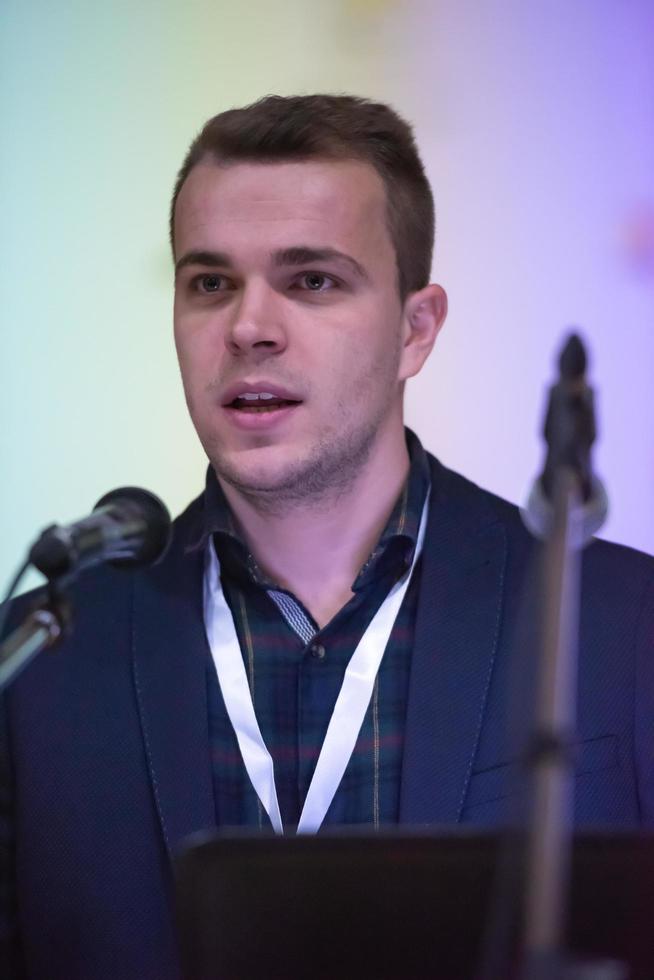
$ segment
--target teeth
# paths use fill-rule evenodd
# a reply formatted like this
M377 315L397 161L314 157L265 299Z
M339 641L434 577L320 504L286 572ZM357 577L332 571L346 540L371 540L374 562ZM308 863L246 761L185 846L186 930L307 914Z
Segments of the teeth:
M272 393L265 392L255 393L249 393L244 393L238 397L244 400L249 401L272 399L275 397Z

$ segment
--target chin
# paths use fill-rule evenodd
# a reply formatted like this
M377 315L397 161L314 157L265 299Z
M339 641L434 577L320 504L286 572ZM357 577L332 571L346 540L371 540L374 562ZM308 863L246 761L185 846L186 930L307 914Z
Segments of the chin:
M275 500L279 503L314 503L349 491L368 460L379 426L369 423L350 430L345 424L338 432L333 426L313 442L298 439L292 445L290 441L281 444L235 449L205 445L205 449L218 476L236 490L262 502Z
M302 481L302 471L304 467L296 455L292 458L280 458L279 447L244 451L214 454L210 456L211 462L219 477L236 489L246 494L269 494L282 492Z

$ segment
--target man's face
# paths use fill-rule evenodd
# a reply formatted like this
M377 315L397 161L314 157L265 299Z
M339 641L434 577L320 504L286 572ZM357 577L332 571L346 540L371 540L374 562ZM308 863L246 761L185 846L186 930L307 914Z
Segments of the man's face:
M195 166L180 191L175 212L175 338L188 407L203 446L219 476L243 492L289 500L346 488L372 451L397 438L401 425L402 308L397 290L396 260L386 223L385 189L374 168L358 161L318 161L217 165L208 161Z

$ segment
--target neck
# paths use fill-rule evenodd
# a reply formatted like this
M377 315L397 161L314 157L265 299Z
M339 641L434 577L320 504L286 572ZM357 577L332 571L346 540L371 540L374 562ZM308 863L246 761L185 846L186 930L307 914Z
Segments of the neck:
M351 587L362 566L378 542L408 475L409 459L403 431L401 441L385 450L374 451L348 488L333 499L322 500L318 503L295 503L287 513L273 513L257 507L256 499L246 497L230 485L221 481L225 495L253 556L267 577L296 596L310 612L321 629L352 596Z

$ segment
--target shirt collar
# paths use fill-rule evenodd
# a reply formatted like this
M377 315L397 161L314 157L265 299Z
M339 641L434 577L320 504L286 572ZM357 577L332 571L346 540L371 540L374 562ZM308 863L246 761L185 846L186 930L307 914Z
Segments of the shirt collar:
M417 436L410 429L405 429L410 465L408 476L379 541L360 571L352 587L356 593L392 568L398 578L412 565L422 511L430 480L428 457ZM238 577L244 576L267 588L276 588L274 583L266 581L240 535L224 494L213 469L210 465L207 471L201 524L198 533L186 550L192 553L204 547L208 539L213 535L218 555L227 572Z
M398 578L411 566L415 551L423 506L429 489L430 477L428 457L417 436L410 429L405 429L410 465L407 479L377 545L361 569L352 587L355 593L368 585L370 581L392 570Z

